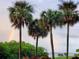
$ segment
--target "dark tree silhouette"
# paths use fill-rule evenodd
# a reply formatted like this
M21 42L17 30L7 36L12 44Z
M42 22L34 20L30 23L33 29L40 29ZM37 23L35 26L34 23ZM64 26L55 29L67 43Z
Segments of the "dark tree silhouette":
M50 32L50 39L52 52L52 58L55 59L54 52L54 48L53 37L52 26L55 30L56 26L58 26L62 24L59 22L62 22L60 18L61 18L62 14L61 12L57 11L53 11L50 9L47 11L43 11L41 15L42 19L45 23L44 24L45 29Z
M75 23L79 21L79 17L77 11L75 11L77 7L77 4L73 4L75 3L71 1L67 2L64 2L63 0L63 2L60 6L59 4L59 8L62 12L64 16L63 15L64 24L67 24L67 59L68 59L69 49L69 26L71 26L75 24Z
M10 20L12 24L13 27L14 25L14 27L19 29L19 41L20 45L19 52L19 59L21 59L21 48L22 34L22 26L23 28L25 23L27 25L31 22L32 18L32 14L31 14L33 11L33 9L31 5L28 5L30 4L24 1L17 1L14 5L13 7L9 7L9 9L10 15L9 13L10 17Z
M35 40L36 38L36 56L38 56L38 38L41 37L46 37L48 33L46 32L48 31L46 31L40 27L41 24L39 23L43 23L39 21L41 20L37 20L37 19L33 21L32 21L29 26L28 32L30 36L34 37Z

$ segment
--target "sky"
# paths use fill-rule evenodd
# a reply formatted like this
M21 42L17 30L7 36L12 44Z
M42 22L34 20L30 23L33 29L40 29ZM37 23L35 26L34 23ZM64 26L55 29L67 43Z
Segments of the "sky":
M19 34L18 29L16 29L12 27L11 26L9 15L9 13L8 8L12 6L13 6L13 4L17 1L15 0L0 0L0 42L2 42L14 40L19 41ZM50 9L54 10L58 10L58 4L62 3L61 2L57 0L27 0L32 6L33 4L34 10L34 12L33 17L36 18L40 18L40 13L44 10ZM54 38L54 42L55 52L66 52L66 26L62 28L57 27L56 29L53 29ZM79 48L79 33L78 35L79 31L79 23L76 24L72 27L70 27L70 43L69 47L70 45L69 52L75 53L73 52L77 51L75 50ZM50 53L51 52L50 39L50 35L46 36L48 37L41 39L43 38L39 38L39 46L44 47L46 50L47 51ZM23 30L22 35L22 39L23 41L33 44L34 46L36 41L32 38L32 37L28 35L27 31L29 30L25 27L26 28L21 29ZM77 0L74 1L75 3L79 1ZM78 7L77 10L79 10Z

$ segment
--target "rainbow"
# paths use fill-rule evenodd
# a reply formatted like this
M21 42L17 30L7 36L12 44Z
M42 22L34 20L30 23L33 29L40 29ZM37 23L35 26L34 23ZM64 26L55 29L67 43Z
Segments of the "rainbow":
M10 42L10 41L15 39L13 39L15 31L15 29L14 31L13 27L9 33L9 37L8 42Z

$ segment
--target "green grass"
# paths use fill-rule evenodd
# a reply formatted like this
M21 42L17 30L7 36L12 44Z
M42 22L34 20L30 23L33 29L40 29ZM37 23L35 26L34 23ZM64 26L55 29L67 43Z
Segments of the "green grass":
M57 57L54 59L66 59L66 57ZM68 58L71 59L71 57Z

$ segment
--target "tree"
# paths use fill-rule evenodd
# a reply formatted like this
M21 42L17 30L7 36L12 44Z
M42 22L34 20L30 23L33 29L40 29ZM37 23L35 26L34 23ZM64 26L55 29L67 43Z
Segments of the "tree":
M7 54L7 49L5 49L6 45L4 48L3 43L0 43L0 58L3 59L7 59L8 53Z
M1 42L0 45L0 59L18 59L18 52L19 42L13 41L13 40L9 42L3 42L5 43ZM26 56L31 57L31 55L35 55L35 46L32 45L28 43L22 42L22 52L21 50L22 55L21 53L22 57L26 55ZM45 53L47 57L48 53L44 51L46 50L45 49L41 47L38 47L38 51L39 51L38 55L41 56L45 55L43 54Z
M77 52L75 55L75 56L79 56L79 49L76 49L76 53Z
M77 11L75 11L77 7L77 4L73 4L75 3L71 1L70 2L66 2L62 1L64 2L60 5L59 4L59 8L62 12L64 16L63 15L64 24L67 24L67 59L68 59L69 49L69 26L71 26L75 24L75 23L79 21L79 17Z
M22 36L21 32L22 34L22 26L23 28L25 23L27 25L31 22L32 18L32 15L33 9L31 5L28 5L30 4L24 1L17 1L13 7L9 7L9 9L10 15L9 13L10 17L10 20L12 24L12 26L13 26L18 29L19 29L19 46L20 44L19 51L19 59L21 59L21 46Z
M35 40L36 38L36 56L38 56L38 38L41 37L46 37L47 36L47 32L39 26L42 25L39 23L42 23L41 20L36 20L38 19L35 20L31 23L30 23L29 27L28 32L30 36L34 37Z
M58 56L64 56L63 53L58 53Z
M45 22L45 27L47 31L49 31L50 32L50 42L51 42L51 49L52 49L52 58L55 59L55 56L54 56L53 32L52 32L52 26L53 28L56 28L56 26L58 26L62 24L60 22L62 22L61 19L60 19L62 15L62 13L58 11L52 11L51 9L48 9L48 11L43 11L41 17L42 17L42 19ZM59 22L60 21L60 22Z

